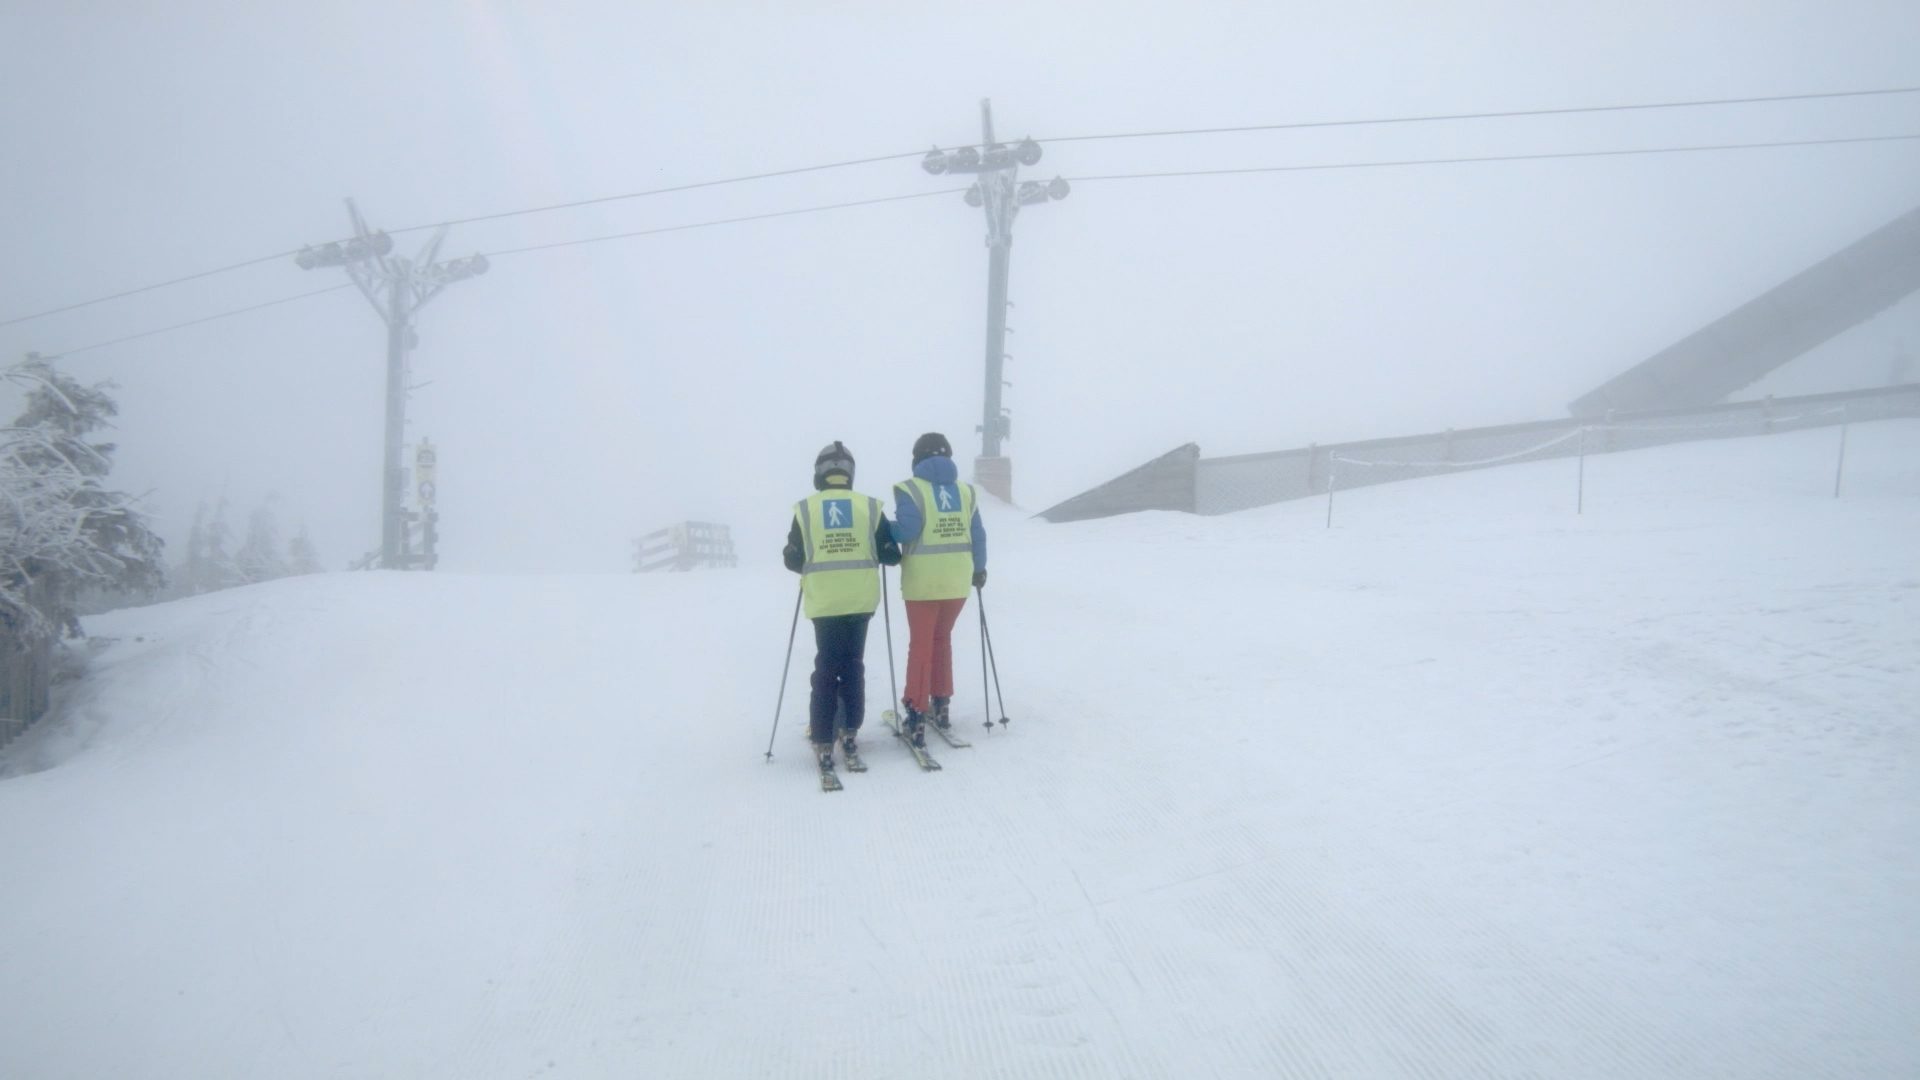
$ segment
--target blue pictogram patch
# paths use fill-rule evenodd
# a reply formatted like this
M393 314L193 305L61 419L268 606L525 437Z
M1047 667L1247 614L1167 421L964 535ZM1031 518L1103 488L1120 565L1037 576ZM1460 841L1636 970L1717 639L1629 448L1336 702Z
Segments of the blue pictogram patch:
M852 529L853 525L852 514L852 502L848 499L832 499L822 501L822 518L825 528L832 530Z
M961 502L957 484L937 483L934 487L935 504L937 511L951 513L960 511Z

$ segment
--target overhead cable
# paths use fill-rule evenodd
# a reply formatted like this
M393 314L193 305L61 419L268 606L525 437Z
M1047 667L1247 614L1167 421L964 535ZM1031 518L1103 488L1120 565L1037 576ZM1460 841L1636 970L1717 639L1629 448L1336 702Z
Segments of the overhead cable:
M351 282L276 299L122 337L65 350L59 353L47 354L49 358L67 357L88 351L224 319L353 287Z
M1053 143L1381 125L1600 113L1855 98L1920 93L1920 85L1872 89L1624 104L1332 120L1058 136L1043 141ZM459 218L389 230L393 234L504 219L667 194L923 156L924 152L916 150L737 176ZM298 251L292 249L0 321L1 328L295 256Z
M1920 140L1920 133L1822 139L1641 148L1591 151L1574 151L1444 158L1430 158L1265 166L1077 176L1065 177L1069 182L1077 184L1102 181L1343 170L1610 157L1873 143Z

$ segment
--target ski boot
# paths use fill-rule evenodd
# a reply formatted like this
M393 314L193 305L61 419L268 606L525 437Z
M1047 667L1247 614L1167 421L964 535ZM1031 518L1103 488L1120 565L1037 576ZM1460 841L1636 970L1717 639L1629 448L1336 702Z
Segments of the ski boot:
M909 701L903 699L902 729L908 740L915 748L925 748L925 714L914 708Z
M866 766L859 753L855 734L851 732L844 732L840 741L841 754L846 767L852 772L865 772Z
M842 790L843 786L839 777L834 770L833 743L813 743L817 759L820 788L824 792L834 792Z
M950 697L931 697L928 715L935 727L944 732L951 727L949 711Z

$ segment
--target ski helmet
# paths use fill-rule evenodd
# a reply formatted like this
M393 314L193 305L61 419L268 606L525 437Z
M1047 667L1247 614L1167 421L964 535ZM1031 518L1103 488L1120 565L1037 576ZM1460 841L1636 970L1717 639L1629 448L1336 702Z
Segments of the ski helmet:
M930 432L919 437L914 443L912 453L912 464L917 466L921 461L933 456L952 457L952 449L946 437L942 433Z
M816 458L814 469L814 483L817 490L823 490L829 486L828 478L836 473L843 477L843 486L852 486L855 463L852 453L837 440L822 449Z

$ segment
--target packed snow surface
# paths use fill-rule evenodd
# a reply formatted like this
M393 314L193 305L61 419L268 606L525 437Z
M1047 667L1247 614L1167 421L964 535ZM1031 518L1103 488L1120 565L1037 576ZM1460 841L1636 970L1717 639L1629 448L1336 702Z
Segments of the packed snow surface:
M777 564L787 511L733 524L744 567L683 575L544 577L332 573L92 618L99 649L55 717L7 749L0 771L0 1076L21 1078L584 1077L1914 1077L1920 1068L1920 422L1855 426L1837 500L1838 429L1592 458L1578 516L1571 460L1343 492L1330 529L1318 501L1211 519L1161 514L1051 527L989 505L993 575L985 596L1010 725L985 731L975 601L958 631L956 716L974 742L925 775L870 715L864 773L820 793L802 734L811 638L802 625L777 731L770 733L796 584ZM876 618L867 657L873 710L889 696L887 626ZM906 646L896 594L892 658Z

